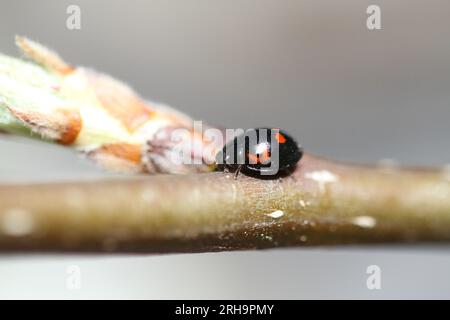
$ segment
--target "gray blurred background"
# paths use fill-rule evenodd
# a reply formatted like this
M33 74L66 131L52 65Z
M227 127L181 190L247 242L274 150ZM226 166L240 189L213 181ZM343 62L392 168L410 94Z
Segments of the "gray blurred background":
M15 34L27 36L57 50L66 60L76 65L88 66L110 74L130 84L144 97L172 105L200 120L231 127L271 126L284 128L299 140L308 150L337 159L359 162L374 162L388 157L404 164L427 165L442 165L450 162L450 18L450 2L445 0L347 1L253 0L228 1L184 0L18 1L2 0L0 4L0 52L18 57L13 39ZM412 247L360 247L292 249L246 252L171 255L73 256L42 256L0 255L0 298L366 298L450 298L450 246L416 246ZM10 137L0 137L0 150L4 150L0 158L0 183L99 178L108 175L61 147ZM366 27L366 9L371 3L381 6L382 29L370 31ZM373 264L380 266L382 273L382 290L368 290L366 268ZM81 7L81 30L68 30L66 9L71 3ZM66 287L67 269L72 264L81 268L81 289L72 291Z

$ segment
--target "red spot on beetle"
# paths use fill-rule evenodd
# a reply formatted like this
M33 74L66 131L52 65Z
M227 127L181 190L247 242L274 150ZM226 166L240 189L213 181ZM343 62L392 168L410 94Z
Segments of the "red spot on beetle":
M278 143L282 144L286 142L286 138L280 133L278 133L280 132L276 133L275 138L276 139Z
M257 154L247 153L248 162L251 164L261 164L269 162L270 158L270 151L267 149L270 147L267 147L261 154Z

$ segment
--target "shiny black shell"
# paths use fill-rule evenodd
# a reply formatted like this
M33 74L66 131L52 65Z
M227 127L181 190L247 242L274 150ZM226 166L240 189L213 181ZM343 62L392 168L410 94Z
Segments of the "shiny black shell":
M242 172L248 175L259 177L276 177L287 173L296 165L303 155L302 149L293 138L283 131L278 129L264 128L248 129L243 135L236 137L231 141L225 145L223 149L216 155L217 168L220 170L227 169L238 172Z

